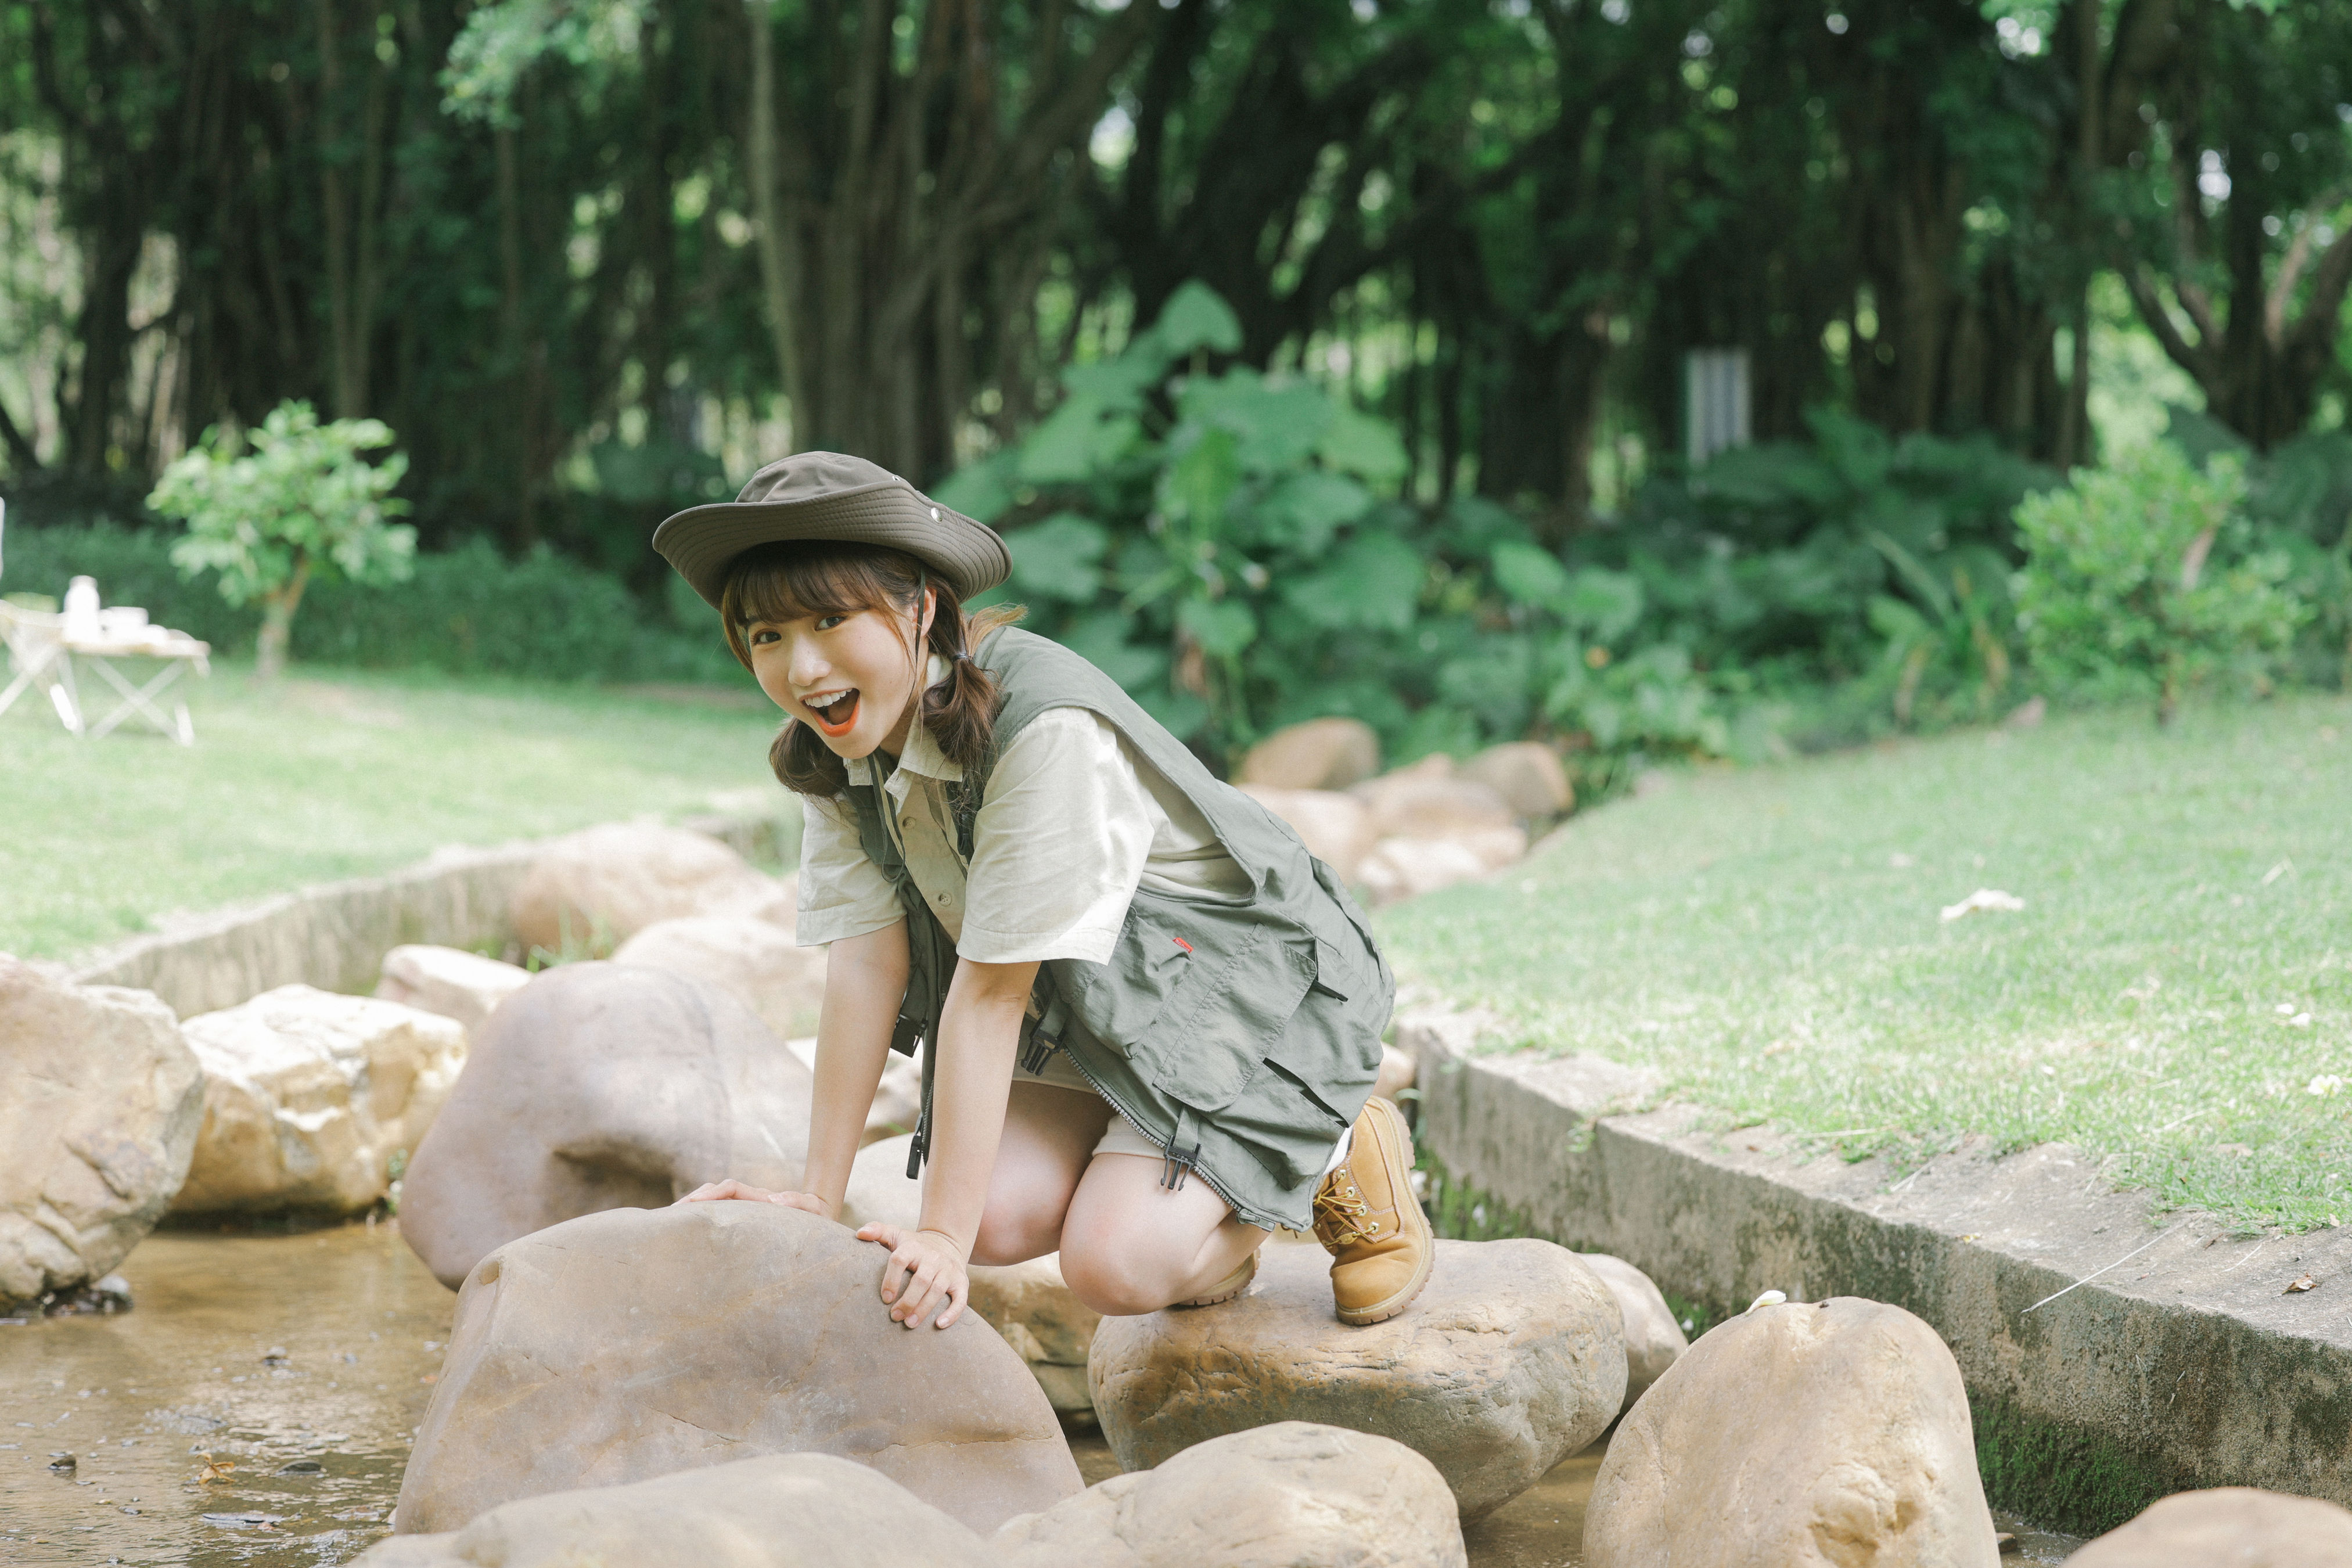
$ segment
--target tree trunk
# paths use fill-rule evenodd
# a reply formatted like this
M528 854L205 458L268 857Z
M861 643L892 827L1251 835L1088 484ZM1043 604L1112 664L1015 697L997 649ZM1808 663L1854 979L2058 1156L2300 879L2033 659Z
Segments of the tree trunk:
M796 237L788 233L780 188L772 8L771 0L747 0L746 8L750 29L752 86L747 148L748 174L766 317L789 411L794 447L803 446L808 414L808 401L794 326L795 301L801 290Z
M311 568L306 554L298 557L295 574L288 584L265 597L264 615L257 643L256 678L266 682L274 682L282 675L287 660L291 624L310 579Z

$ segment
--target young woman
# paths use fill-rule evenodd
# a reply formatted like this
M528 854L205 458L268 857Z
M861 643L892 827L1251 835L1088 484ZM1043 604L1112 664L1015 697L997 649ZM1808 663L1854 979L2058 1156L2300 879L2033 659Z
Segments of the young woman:
M879 1292L895 1321L950 1327L966 1305L969 1264L1007 1264L1058 1251L1064 1277L1083 1301L1109 1315L1217 1303L1244 1290L1273 1225L1313 1229L1330 1252L1338 1315L1365 1324L1400 1313L1426 1283L1434 1247L1410 1184L1412 1145L1397 1108L1370 1095L1394 985L1358 910L1336 878L1265 807L1219 781L1101 672L1065 648L1013 628L1017 610L963 611L960 602L1005 581L1011 560L999 536L861 458L809 452L762 468L734 502L696 507L665 521L653 544L720 616L730 646L788 718L770 753L774 772L806 801L797 941L829 946L805 1175L794 1193L715 1183L685 1200L745 1199L836 1214L887 1052L923 1047L923 1106L908 1173L924 1175L919 1226L867 1226L858 1234L890 1249Z

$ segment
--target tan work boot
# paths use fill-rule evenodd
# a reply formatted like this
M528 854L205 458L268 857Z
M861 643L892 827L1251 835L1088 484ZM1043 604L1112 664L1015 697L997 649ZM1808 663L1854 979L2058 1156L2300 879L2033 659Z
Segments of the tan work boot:
M1426 1286L1434 1258L1433 1234L1412 1187L1412 1145L1401 1110L1386 1099L1373 1098L1355 1121L1349 1158L1326 1177L1314 1200L1315 1234L1335 1259L1330 1270L1337 1314L1346 1323L1365 1326L1401 1313Z

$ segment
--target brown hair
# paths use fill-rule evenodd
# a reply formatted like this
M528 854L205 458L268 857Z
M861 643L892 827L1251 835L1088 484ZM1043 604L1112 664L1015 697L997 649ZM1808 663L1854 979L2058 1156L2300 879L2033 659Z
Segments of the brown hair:
M721 624L730 649L748 670L752 664L744 632L753 623L867 610L919 617L925 585L940 589L926 644L949 663L949 678L935 689L926 684L920 668L915 671L920 696L919 716L943 756L968 770L982 763L992 749L1001 695L995 678L970 656L982 638L1025 615L1021 605L994 605L967 616L950 587L908 553L881 546L827 541L793 541L756 546L730 563L721 597ZM771 746L770 762L777 779L796 793L831 798L847 785L845 764L797 719L787 721Z

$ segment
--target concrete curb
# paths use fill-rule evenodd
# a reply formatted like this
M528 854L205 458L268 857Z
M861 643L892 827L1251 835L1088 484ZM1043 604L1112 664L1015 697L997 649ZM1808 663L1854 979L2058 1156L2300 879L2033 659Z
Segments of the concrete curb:
M1655 1079L1599 1058L1475 1055L1486 1024L1475 1015L1422 1010L1398 1016L1397 1043L1420 1058L1418 1140L1446 1176L1536 1236L1628 1258L1670 1292L1720 1315L1739 1310L1767 1288L1802 1300L1852 1294L1898 1304L1929 1322L1952 1347L1969 1390L1990 1500L2045 1525L2089 1534L2114 1527L2168 1491L2228 1484L2352 1501L2352 1230L2240 1241L2210 1215L2151 1215L2145 1195L2111 1192L2094 1162L2057 1144L2000 1157L1978 1140L1898 1180L1883 1163L1806 1157L1793 1140L1757 1128L1706 1132L1694 1106L1629 1111L1655 1099ZM2318 1288L2284 1294L2288 1282L2308 1275Z
M491 847L445 849L420 864L381 876L331 883L203 914L165 918L163 930L80 957L70 964L73 979L81 984L121 985L154 992L182 1017L234 1006L274 986L300 983L331 991L363 994L373 991L384 952L402 943L425 943L469 949L502 945L513 936L507 917L509 902L542 847L536 841ZM776 847L775 822L764 816L698 816L677 824L720 839L748 857L772 856Z

